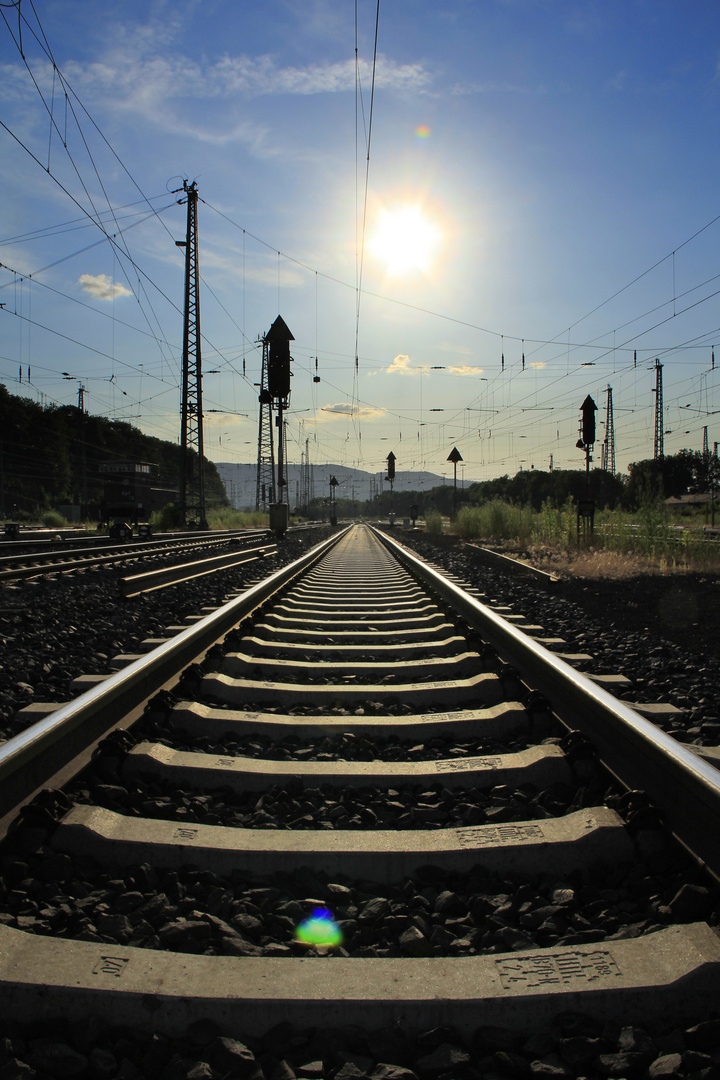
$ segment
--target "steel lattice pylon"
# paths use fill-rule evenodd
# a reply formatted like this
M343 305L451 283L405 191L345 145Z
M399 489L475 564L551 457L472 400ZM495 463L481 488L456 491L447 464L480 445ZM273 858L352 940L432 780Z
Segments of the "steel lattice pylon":
M608 384L607 391L606 434L602 449L603 467L604 469L614 475L616 466L615 451L613 408L612 388Z
M208 527L206 520L203 463L203 429L201 351L197 230L197 190L195 182L189 185L185 180L184 189L187 194L187 226L186 241L175 242L185 248L185 289L182 370L180 514L183 526L189 520L196 520L199 527L204 529Z
M663 405L662 370L663 366L657 358L655 362L656 380L655 424L654 447L654 459L662 459L664 455Z
M262 361L261 384L259 398L259 415L256 502L256 511L263 505L275 503L275 465L273 432L272 401L268 384L268 343L264 337L262 343Z

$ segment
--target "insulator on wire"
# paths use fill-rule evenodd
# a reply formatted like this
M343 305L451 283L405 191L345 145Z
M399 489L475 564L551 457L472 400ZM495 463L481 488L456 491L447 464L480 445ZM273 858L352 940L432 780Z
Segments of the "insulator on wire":
M524 372L525 368L525 363L524 342L524 338L522 341L523 350L522 353L522 369Z
M711 364L713 370L715 366L715 360L714 347L713 345L711 356Z
M502 351L501 354L501 371L504 371L505 362L504 357L504 335L501 335L501 343L502 341L501 347Z
M637 365L637 352L638 351L634 350L634 366L636 369Z

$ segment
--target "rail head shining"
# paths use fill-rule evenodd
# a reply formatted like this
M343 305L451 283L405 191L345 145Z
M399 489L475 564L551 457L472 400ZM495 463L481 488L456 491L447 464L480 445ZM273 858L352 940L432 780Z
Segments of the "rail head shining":
M589 738L603 764L630 790L643 789L678 839L715 878L720 879L720 772L617 698L439 573L408 549L382 531L374 530L379 538L413 574L444 599L496 649L501 658L519 669L524 677L550 701L554 712L569 729L579 730Z

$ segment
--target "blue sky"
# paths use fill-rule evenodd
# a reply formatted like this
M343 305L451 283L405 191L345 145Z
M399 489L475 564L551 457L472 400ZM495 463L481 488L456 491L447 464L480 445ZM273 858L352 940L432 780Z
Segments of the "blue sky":
M295 336L288 453L297 462L308 439L311 459L379 471L391 449L400 469L452 472L446 456L457 444L468 481L531 469L585 467L576 443L580 404L589 392L600 408L595 462L599 465L608 387L612 387L617 471L653 453L656 357L663 365L665 453L720 440L713 344L720 341L719 213L720 8L711 0L682 5L664 0L380 0L369 148L376 1L357 0L357 67L355 5L351 0L202 0L151 1L19 0L24 61L18 52L18 8L4 6L0 32L0 170L3 186L0 243L0 378L11 391L49 402L75 402L82 382L90 412L129 420L158 437L178 439L182 309L185 208L171 192L186 178L198 184L206 453L215 460L253 461L257 446L258 340L280 312Z

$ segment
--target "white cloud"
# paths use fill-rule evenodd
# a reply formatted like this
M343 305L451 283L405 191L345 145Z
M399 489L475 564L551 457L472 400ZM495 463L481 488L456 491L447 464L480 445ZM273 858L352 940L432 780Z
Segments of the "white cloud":
M546 362L542 361L537 361L533 362L529 362L529 367L537 369L542 369L546 367Z
M79 277L78 281L84 290L96 299L103 300L111 300L115 297L128 296L132 295L131 290L124 286L118 283L114 283L108 275L102 274L97 275L83 274Z
M483 368L469 365L464 365L460 366L450 366L446 369L455 375L466 376L477 376L482 374L484 370Z
M426 366L419 366L413 367L409 356L405 354L397 354L392 362L385 370L385 374L400 374L417 375L432 370ZM462 376L478 376L482 374L484 370L483 368L465 364L460 365L447 365L443 369L452 374Z
M386 370L386 373L417 374L419 369L410 367L410 357L405 354L398 354Z

